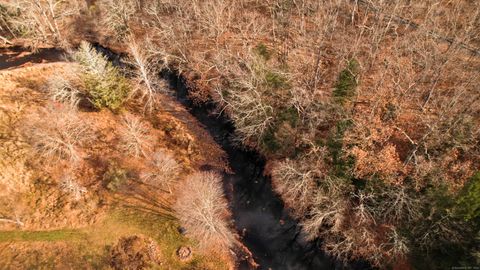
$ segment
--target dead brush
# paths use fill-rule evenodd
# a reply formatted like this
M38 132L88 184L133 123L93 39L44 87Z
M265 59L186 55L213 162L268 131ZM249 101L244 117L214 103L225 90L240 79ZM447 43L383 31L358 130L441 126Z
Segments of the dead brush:
M172 194L172 185L176 182L180 167L176 160L174 159L172 155L168 153L163 151L159 151L154 154L151 162L152 170L141 175L142 182L155 186L157 186L166 191Z
M150 135L150 127L138 117L128 114L123 117L122 122L122 127L120 130L120 135L121 149L128 154L137 157L143 156L146 157L148 152L152 149L153 143L152 137Z
M8 20L8 30L15 38L20 37L24 38L29 42L27 44L35 50L43 44L54 45L64 47L69 47L70 45L66 37L69 33L68 25L81 14L81 10L86 7L84 1L74 0L69 1L61 0L11 0L0 3L10 10Z
M81 148L84 143L92 139L93 135L90 131L90 127L78 116L78 112L71 108L64 106L51 106L38 116L32 116L28 118L28 122L34 121L33 124L26 124L26 134L36 152L46 159L52 161L67 160L70 162L78 162L81 158Z
M50 77L47 84L47 88L48 94L53 101L60 102L68 105L73 108L77 107L81 99L82 93L79 86L79 78L75 79L73 76L67 77L63 75L55 75Z

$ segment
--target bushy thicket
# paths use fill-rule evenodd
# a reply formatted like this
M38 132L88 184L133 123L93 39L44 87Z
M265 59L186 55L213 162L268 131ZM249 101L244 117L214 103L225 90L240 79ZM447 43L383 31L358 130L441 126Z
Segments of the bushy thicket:
M73 108L65 106L51 106L42 112L39 119L33 116L31 121L25 127L25 134L30 141L36 151L49 162L54 162L65 159L75 163L82 159L81 146L93 138L93 134L90 129L88 124L84 122Z
M121 149L131 156L137 157L141 156L146 157L149 151L151 151L154 141L150 134L151 128L150 130L149 126L138 117L128 114L123 117L122 129L121 127L120 132L120 139Z
M172 193L174 184L177 180L179 172L179 165L172 155L164 151L158 151L153 154L150 163L151 169L143 173L141 176L142 181L145 183L161 189L170 193Z

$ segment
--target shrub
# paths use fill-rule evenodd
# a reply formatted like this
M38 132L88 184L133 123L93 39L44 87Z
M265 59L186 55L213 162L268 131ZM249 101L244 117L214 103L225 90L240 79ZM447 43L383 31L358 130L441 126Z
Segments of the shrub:
M4 28L14 37L24 37L28 45L35 49L42 44L69 46L65 37L68 33L67 25L75 18L80 15L80 11L84 5L83 1L75 0L70 1L56 0L13 0L4 2L0 8L0 31Z
M270 51L265 44L261 43L255 47L255 52L260 56L266 61L270 60L271 58L271 53Z
M156 186L168 191L170 194L172 191L172 185L175 181L179 171L179 166L178 164L171 154L167 153L163 151L161 151L154 154L151 162L152 170L142 175L142 181L149 184Z
M286 77L280 73L271 71L267 71L265 75L265 79L267 86L268 86L274 89L285 89L290 88L290 86Z
M336 102L343 104L347 100L351 98L355 95L355 89L357 85L357 76L359 63L354 59L349 60L347 68L341 71L337 82L334 89L333 94Z
M57 108L48 108L39 120L34 120L34 124L28 125L27 134L31 141L35 150L46 159L54 160L65 159L75 162L81 158L79 149L83 143L94 137L89 128L82 119L79 118L77 113L73 108L61 107ZM30 117L29 122L36 118Z
M15 27L13 23L13 19L18 15L12 8L2 3L1 5L0 3L0 30L2 34L7 34L12 37L15 36ZM9 41L8 40L0 35L0 39L1 39L5 42Z
M231 231L227 220L228 216L228 205L223 192L221 176L212 172L203 172L194 174L187 178L185 187L181 190L174 208L182 226L186 229L187 234L198 240L202 249L219 248L227 248L233 245L235 238Z
M121 148L127 153L136 157L142 156L146 156L148 151L152 148L152 140L149 134L151 129L140 119L132 115L127 115L123 117L123 124L120 130L120 134Z
M479 219L480 215L480 172L477 172L464 187L459 196L456 203L456 209L459 215L461 215L466 221Z
M73 199L78 201L79 200L84 196L87 191L87 189L78 184L75 180L71 175L66 175L63 179L59 185L62 191L72 196Z
M77 107L80 101L81 97L81 92L78 87L75 83L75 81L69 78L65 78L65 77L61 75L59 76L54 76L48 79L48 92L50 96L53 101L61 102L67 104L72 107Z
M103 176L103 182L107 189L111 191L116 191L127 181L128 177L127 172L126 170L119 167L118 166L115 162L112 162Z
M106 57L99 53L87 42L82 42L80 48L73 56L76 61L81 65L82 69L81 78L84 84L91 103L98 109L106 107L114 111L119 109L129 96L130 88L128 80L120 74L120 71L109 62Z
M131 18L137 10L136 5L137 1L131 0L123 0L119 1L115 0L107 0L103 9L106 12L103 21L106 27L113 36L113 37L119 41L123 41L129 33L130 29L128 24Z

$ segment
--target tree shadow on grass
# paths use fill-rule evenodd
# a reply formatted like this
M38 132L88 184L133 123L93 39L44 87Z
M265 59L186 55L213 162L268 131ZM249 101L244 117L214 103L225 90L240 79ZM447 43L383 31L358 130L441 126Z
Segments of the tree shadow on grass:
M158 191L152 190L152 187L139 182L133 181L129 181L128 185L126 185L118 192L114 198L115 202L118 203L123 207L133 210L155 215L164 219L169 220L174 220L173 212L168 201L165 198L164 194L159 194L162 192Z

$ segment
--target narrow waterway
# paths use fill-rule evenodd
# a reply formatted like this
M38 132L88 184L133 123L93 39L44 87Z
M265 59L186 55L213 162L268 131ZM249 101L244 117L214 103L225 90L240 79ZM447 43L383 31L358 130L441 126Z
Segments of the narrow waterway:
M336 263L319 250L315 242L309 242L303 241L300 232L300 228L296 221L289 216L280 198L273 192L270 179L263 175L265 161L258 153L238 148L233 140L234 127L227 117L216 114L215 105L211 103L196 105L188 98L188 88L182 78L173 73L163 73L164 77L175 91L177 100L183 104L198 121L202 123L215 140L224 150L228 156L230 166L233 172L224 174L224 182L227 192L237 231L241 235L244 245L253 253L255 261L260 265L259 269L286 269L290 270L311 269L319 270L341 268L340 264ZM243 269L249 269L244 264Z

